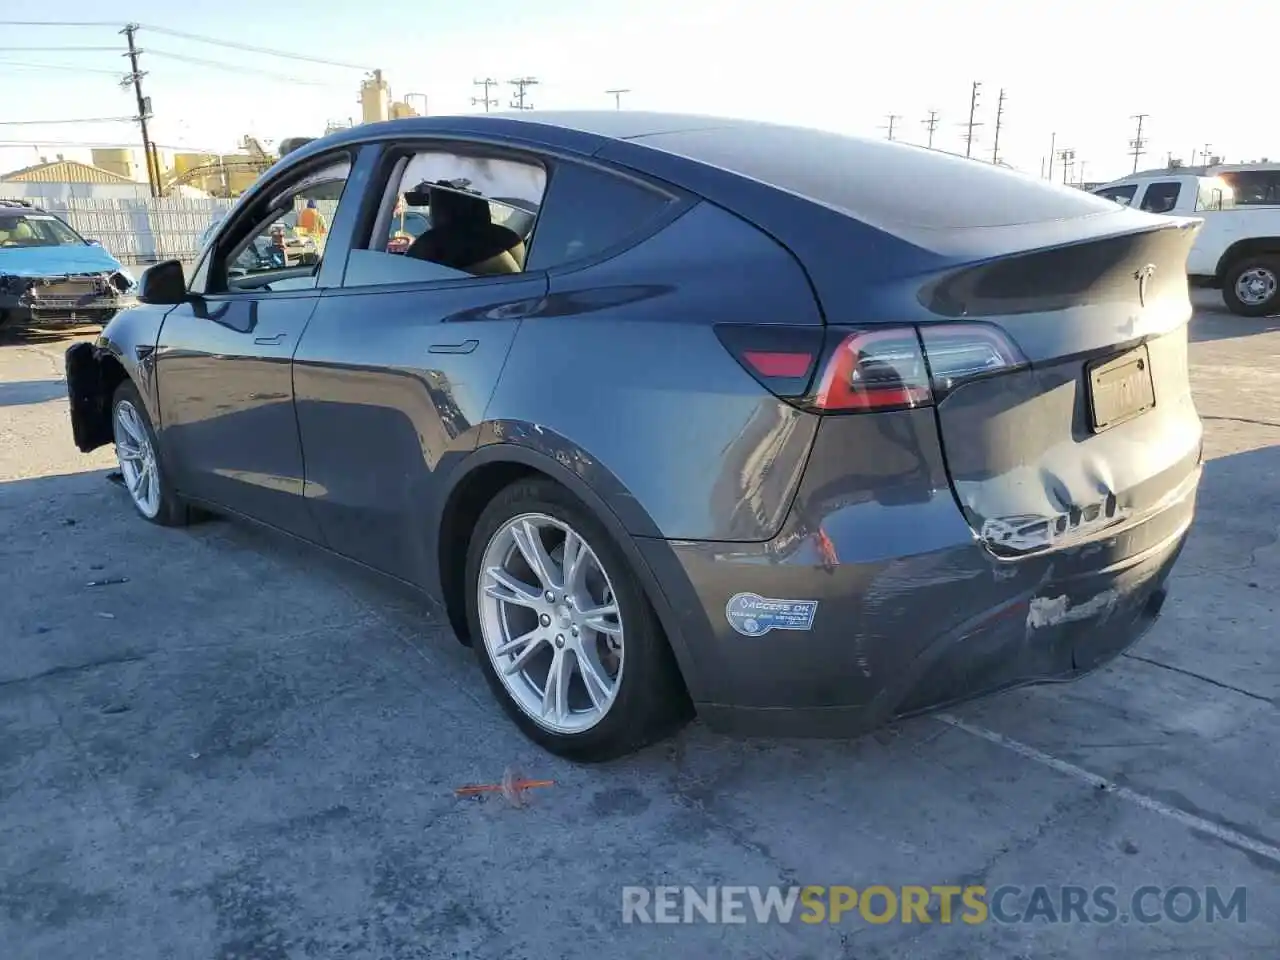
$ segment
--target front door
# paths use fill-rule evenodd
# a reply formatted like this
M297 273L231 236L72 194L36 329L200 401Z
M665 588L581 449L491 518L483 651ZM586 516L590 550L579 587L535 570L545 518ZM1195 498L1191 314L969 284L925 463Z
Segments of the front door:
M330 243L327 234L352 165L345 154L310 165L279 188L265 189L223 226L195 277L189 302L173 308L162 325L156 351L161 441L176 486L182 494L220 506L300 536L322 542L320 531L303 498L304 464L294 405L291 359L331 277L339 275L346 242Z
M183 494L222 506L309 539L316 539L317 529L303 500L303 462L293 404L291 357L320 297L315 291L211 296L175 308L167 317L161 331L156 360L164 448L172 460L175 484Z

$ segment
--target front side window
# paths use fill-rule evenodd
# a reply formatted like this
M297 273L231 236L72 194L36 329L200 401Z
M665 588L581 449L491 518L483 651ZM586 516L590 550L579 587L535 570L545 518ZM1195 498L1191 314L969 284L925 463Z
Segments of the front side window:
M343 160L310 173L297 183L259 201L251 215L252 228L225 242L215 253L217 261L211 275L224 279L226 291L304 289L314 286L323 259L330 226L350 171L350 162ZM230 232L238 233L234 225Z
M402 154L394 160L383 202L368 243L350 253L344 283L347 287L518 274L525 271L527 254L546 184L546 170L540 165L519 160L430 150Z
M1160 214L1168 213L1174 209L1180 193L1181 184L1175 181L1149 183L1139 207L1145 211Z
M53 215L33 213L15 214L2 213L0 217L0 248L15 247L47 247L84 245L85 241L73 230Z
M1130 205L1137 191L1137 184L1129 184L1114 187L1106 188L1095 191L1096 195L1100 196L1125 206Z

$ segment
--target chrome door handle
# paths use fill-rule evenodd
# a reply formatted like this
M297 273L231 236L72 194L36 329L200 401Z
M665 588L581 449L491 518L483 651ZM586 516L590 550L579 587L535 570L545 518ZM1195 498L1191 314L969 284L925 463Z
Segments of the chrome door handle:
M285 340L285 334L281 333L271 337L256 337L253 343L260 345L279 345Z
M468 354L474 351L478 345L478 340L470 339L460 343L450 344L432 344L429 348L429 353L436 354Z

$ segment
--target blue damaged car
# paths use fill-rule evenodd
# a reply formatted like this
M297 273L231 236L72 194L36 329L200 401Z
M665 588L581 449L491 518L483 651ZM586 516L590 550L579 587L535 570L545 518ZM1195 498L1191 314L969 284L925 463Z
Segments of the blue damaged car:
M135 302L136 281L118 260L97 242L85 239L59 218L26 202L0 200L0 326L36 323L92 322L106 324L119 310Z

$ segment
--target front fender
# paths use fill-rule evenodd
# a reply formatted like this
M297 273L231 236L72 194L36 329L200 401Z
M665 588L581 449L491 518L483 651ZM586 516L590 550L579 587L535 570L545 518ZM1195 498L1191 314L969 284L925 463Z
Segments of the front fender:
M159 426L158 392L154 372L153 354L162 322L169 308L141 305L119 314L108 323L94 342L81 341L70 346L64 354L73 437L78 449L87 452L112 442L110 415L111 400L117 387L126 379L131 380L139 391L152 423Z

